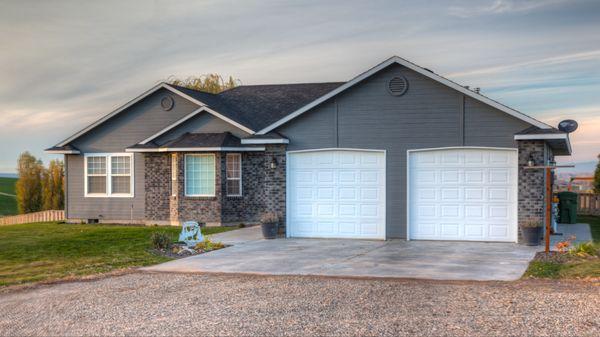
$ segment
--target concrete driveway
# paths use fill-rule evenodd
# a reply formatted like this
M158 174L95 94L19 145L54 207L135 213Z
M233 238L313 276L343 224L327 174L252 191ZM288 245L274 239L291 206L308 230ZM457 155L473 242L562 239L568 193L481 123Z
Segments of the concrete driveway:
M244 241L237 238L234 246L217 251L143 268L147 271L168 272L199 272L280 275L309 275L363 277L409 278L447 280L499 280L508 281L520 278L538 249L510 243L452 242L391 240L383 241L329 239L287 239L263 240L255 234L250 240ZM257 234L259 229L249 229L237 231L228 232L229 237L237 237L244 232ZM229 243L233 241L221 240Z

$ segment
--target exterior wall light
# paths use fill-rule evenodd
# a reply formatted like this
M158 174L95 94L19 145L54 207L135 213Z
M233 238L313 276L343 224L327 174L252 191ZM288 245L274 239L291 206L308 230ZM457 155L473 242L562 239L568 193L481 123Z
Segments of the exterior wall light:
M533 167L535 165L535 161L534 160L533 155L530 155L527 164L529 167Z
M277 161L276 157L274 156L273 155L272 160L270 164L270 168L272 169L276 169L278 164Z

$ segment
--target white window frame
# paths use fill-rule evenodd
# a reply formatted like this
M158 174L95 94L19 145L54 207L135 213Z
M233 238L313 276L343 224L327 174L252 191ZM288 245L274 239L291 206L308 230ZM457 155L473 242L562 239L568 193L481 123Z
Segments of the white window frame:
M185 154L184 159L184 195L187 197L216 197L216 186L217 182L216 175L216 158L215 154L211 153L207 154L197 153L192 154ZM187 159L189 156L202 157L202 156L206 157L211 156L213 157L214 171L213 169L215 187L213 185L214 194L187 194L187 183L188 182L187 175Z
M84 197L88 197L92 198L96 197L101 198L134 198L134 158L133 153L84 153ZM106 157L106 193L88 193L88 157ZM112 165L111 158L114 157L130 157L130 175L116 175L119 176L130 176L130 193L112 193Z
M226 195L229 197L239 197L243 196L242 187L243 186L242 181L243 172L242 171L242 157L241 153L227 153L226 156L225 171L226 185L225 187L226 191ZM235 156L239 158L239 171L240 173L239 178L229 178L227 174L228 168L228 162L229 158ZM237 194L229 194L228 187L228 185L230 181L238 181L239 187L239 193Z

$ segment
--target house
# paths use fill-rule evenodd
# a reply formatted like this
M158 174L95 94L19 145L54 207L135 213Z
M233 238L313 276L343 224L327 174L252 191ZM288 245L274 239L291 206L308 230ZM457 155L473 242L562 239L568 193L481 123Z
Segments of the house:
M568 135L548 125L399 57L392 57L347 82L240 86L215 95L164 83L159 84L47 151L66 155L66 216L69 221L175 224L191 220L217 225L257 222L262 212L273 211L281 216L288 237L307 237L383 239L391 238L517 242L519 221L544 218L544 175L542 170L524 169L528 162L541 165L551 162L555 156L570 155L571 149Z

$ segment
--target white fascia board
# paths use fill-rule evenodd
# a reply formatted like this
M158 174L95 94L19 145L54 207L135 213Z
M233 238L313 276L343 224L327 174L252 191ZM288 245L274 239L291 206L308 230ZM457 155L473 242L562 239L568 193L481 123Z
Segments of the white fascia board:
M257 132L257 134L264 134L275 129L283 124L309 110L340 93L353 86L365 79L394 63L397 63L456 90L468 96L500 110L510 115L542 129L548 129L552 127L544 123L482 95L466 88L454 82L432 72L397 56L394 56L361 74L332 91L297 110L276 122Z
M241 143L244 144L289 144L289 140L287 139L241 139Z
M234 121L211 109L204 103L176 89L164 82L161 82L120 107L79 131L55 146L59 147L63 146L74 140L116 115L130 107L156 91L163 88L172 92L202 107L206 107L206 111L219 118L251 134L255 133L254 131Z
M201 108L195 110L189 114L170 125L166 127L158 132L140 142L140 144L145 144L164 134L165 133L179 125L193 117L202 111L206 111L206 107L199 107Z
M572 149L569 136L565 133L566 134L541 134L519 135L515 135L514 138L516 140L565 140L567 147L569 155L572 154Z
M566 139L568 138L567 134L526 134L524 135L515 135L514 138L516 140L534 140L553 139Z
M43 152L50 154L79 154L82 152L75 150L46 150Z
M134 148L126 149L126 152L208 152L212 151L217 152L223 151L240 152L261 151L265 151L265 147L193 147L179 148L175 148L161 147L163 148L147 149L138 149Z

